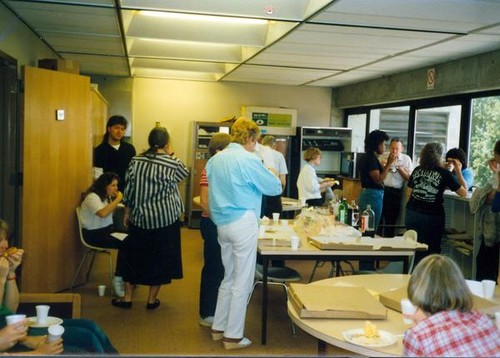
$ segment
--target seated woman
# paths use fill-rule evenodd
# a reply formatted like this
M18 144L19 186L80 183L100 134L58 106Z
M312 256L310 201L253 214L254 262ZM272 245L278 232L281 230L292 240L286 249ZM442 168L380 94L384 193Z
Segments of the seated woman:
M28 327L28 318L12 325L5 326L5 317L16 312L19 304L19 293L16 281L16 269L21 263L24 251L20 248L12 252L8 250L8 237L9 229L7 223L0 218L0 328L0 352L8 351L10 353L18 352L41 355L67 353L78 354L92 353L101 354L114 354L118 353L100 327L92 321L84 319L64 319L62 325L65 329L63 336L53 342L46 342L47 335L41 336L27 335Z
M407 293L410 300L417 308L416 314L403 316L416 322L413 327L407 330L403 339L404 350L402 355L406 357L417 356L433 357L437 356L454 357L475 357L497 356L500 351L500 332L489 317L472 308L473 301L471 293L459 268L453 260L445 256L435 254L426 257L417 265L409 281Z
M471 190L474 183L474 173L471 168L467 168L467 157L465 152L460 148L452 148L447 152L445 157L447 162L446 165L449 170L453 172L454 161L452 159L458 160L461 165L461 172L467 186L466 190ZM453 176L457 179L456 173L453 173Z
M336 182L332 179L325 179L323 180L317 177L315 167L321 165L321 149L314 147L309 147L304 153L303 158L306 163L302 168L299 174L296 185L297 184L299 200L305 200L306 203L311 206L323 206L325 200L323 198L321 194L331 188Z
M123 241L122 241L110 235L114 231L113 224L113 213L123 199L123 194L118 189L118 184L119 176L114 173L108 172L102 174L86 191L81 207L82 233L86 242L97 247L119 249L117 259L115 274L113 281L113 290L115 294L120 297L124 297L124 285L122 277L123 271L126 265Z

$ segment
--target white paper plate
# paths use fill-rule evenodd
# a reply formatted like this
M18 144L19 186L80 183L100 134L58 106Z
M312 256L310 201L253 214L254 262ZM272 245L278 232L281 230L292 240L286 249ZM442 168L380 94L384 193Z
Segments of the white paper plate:
M28 322L29 327L36 328L43 328L48 327L51 325L61 324L64 321L61 319L56 317L48 316L45 324L40 324L37 322L37 318L38 317L34 316L32 317L28 317L29 323Z
M380 330L378 331L379 335L378 337L373 337L369 338L364 335L364 329L354 329L347 331L343 332L343 336L345 340L349 342L360 346L371 347L384 347L389 346L397 342L396 336L388 332Z

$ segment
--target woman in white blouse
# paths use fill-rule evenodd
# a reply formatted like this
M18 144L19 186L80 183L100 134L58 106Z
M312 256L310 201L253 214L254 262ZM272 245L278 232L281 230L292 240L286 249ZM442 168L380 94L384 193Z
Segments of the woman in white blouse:
M297 179L297 184L299 199L300 201L304 200L310 206L323 206L324 200L321 193L334 185L335 181L333 180L323 180L318 178L316 172L315 167L321 165L321 149L314 147L309 147L304 153L303 158L306 163L302 168Z
M81 205L82 234L86 242L91 245L97 247L119 249L117 258L117 262L113 284L113 289L116 295L122 297L124 294L122 275L121 271L123 270L126 263L125 255L122 248L124 242L110 235L113 231L113 213L123 199L123 194L118 189L118 182L119 178L117 174L109 172L101 175L87 190Z

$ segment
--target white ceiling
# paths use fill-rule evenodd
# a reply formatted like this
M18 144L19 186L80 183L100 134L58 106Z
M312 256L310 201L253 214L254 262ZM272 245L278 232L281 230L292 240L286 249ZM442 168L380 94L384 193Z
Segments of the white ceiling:
M66 0L26 1L0 0L14 12L62 58L80 62L81 73L89 75L127 76L227 82L231 81L274 84L336 87L495 50L500 48L500 0L92 0L88 1Z

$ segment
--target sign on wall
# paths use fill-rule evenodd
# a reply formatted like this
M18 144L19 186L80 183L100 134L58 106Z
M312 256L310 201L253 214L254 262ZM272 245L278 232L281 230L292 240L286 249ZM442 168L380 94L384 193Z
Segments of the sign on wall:
M260 127L262 133L269 133L275 135L296 135L297 109L281 108L258 107L250 106L242 106L242 116L252 120Z

